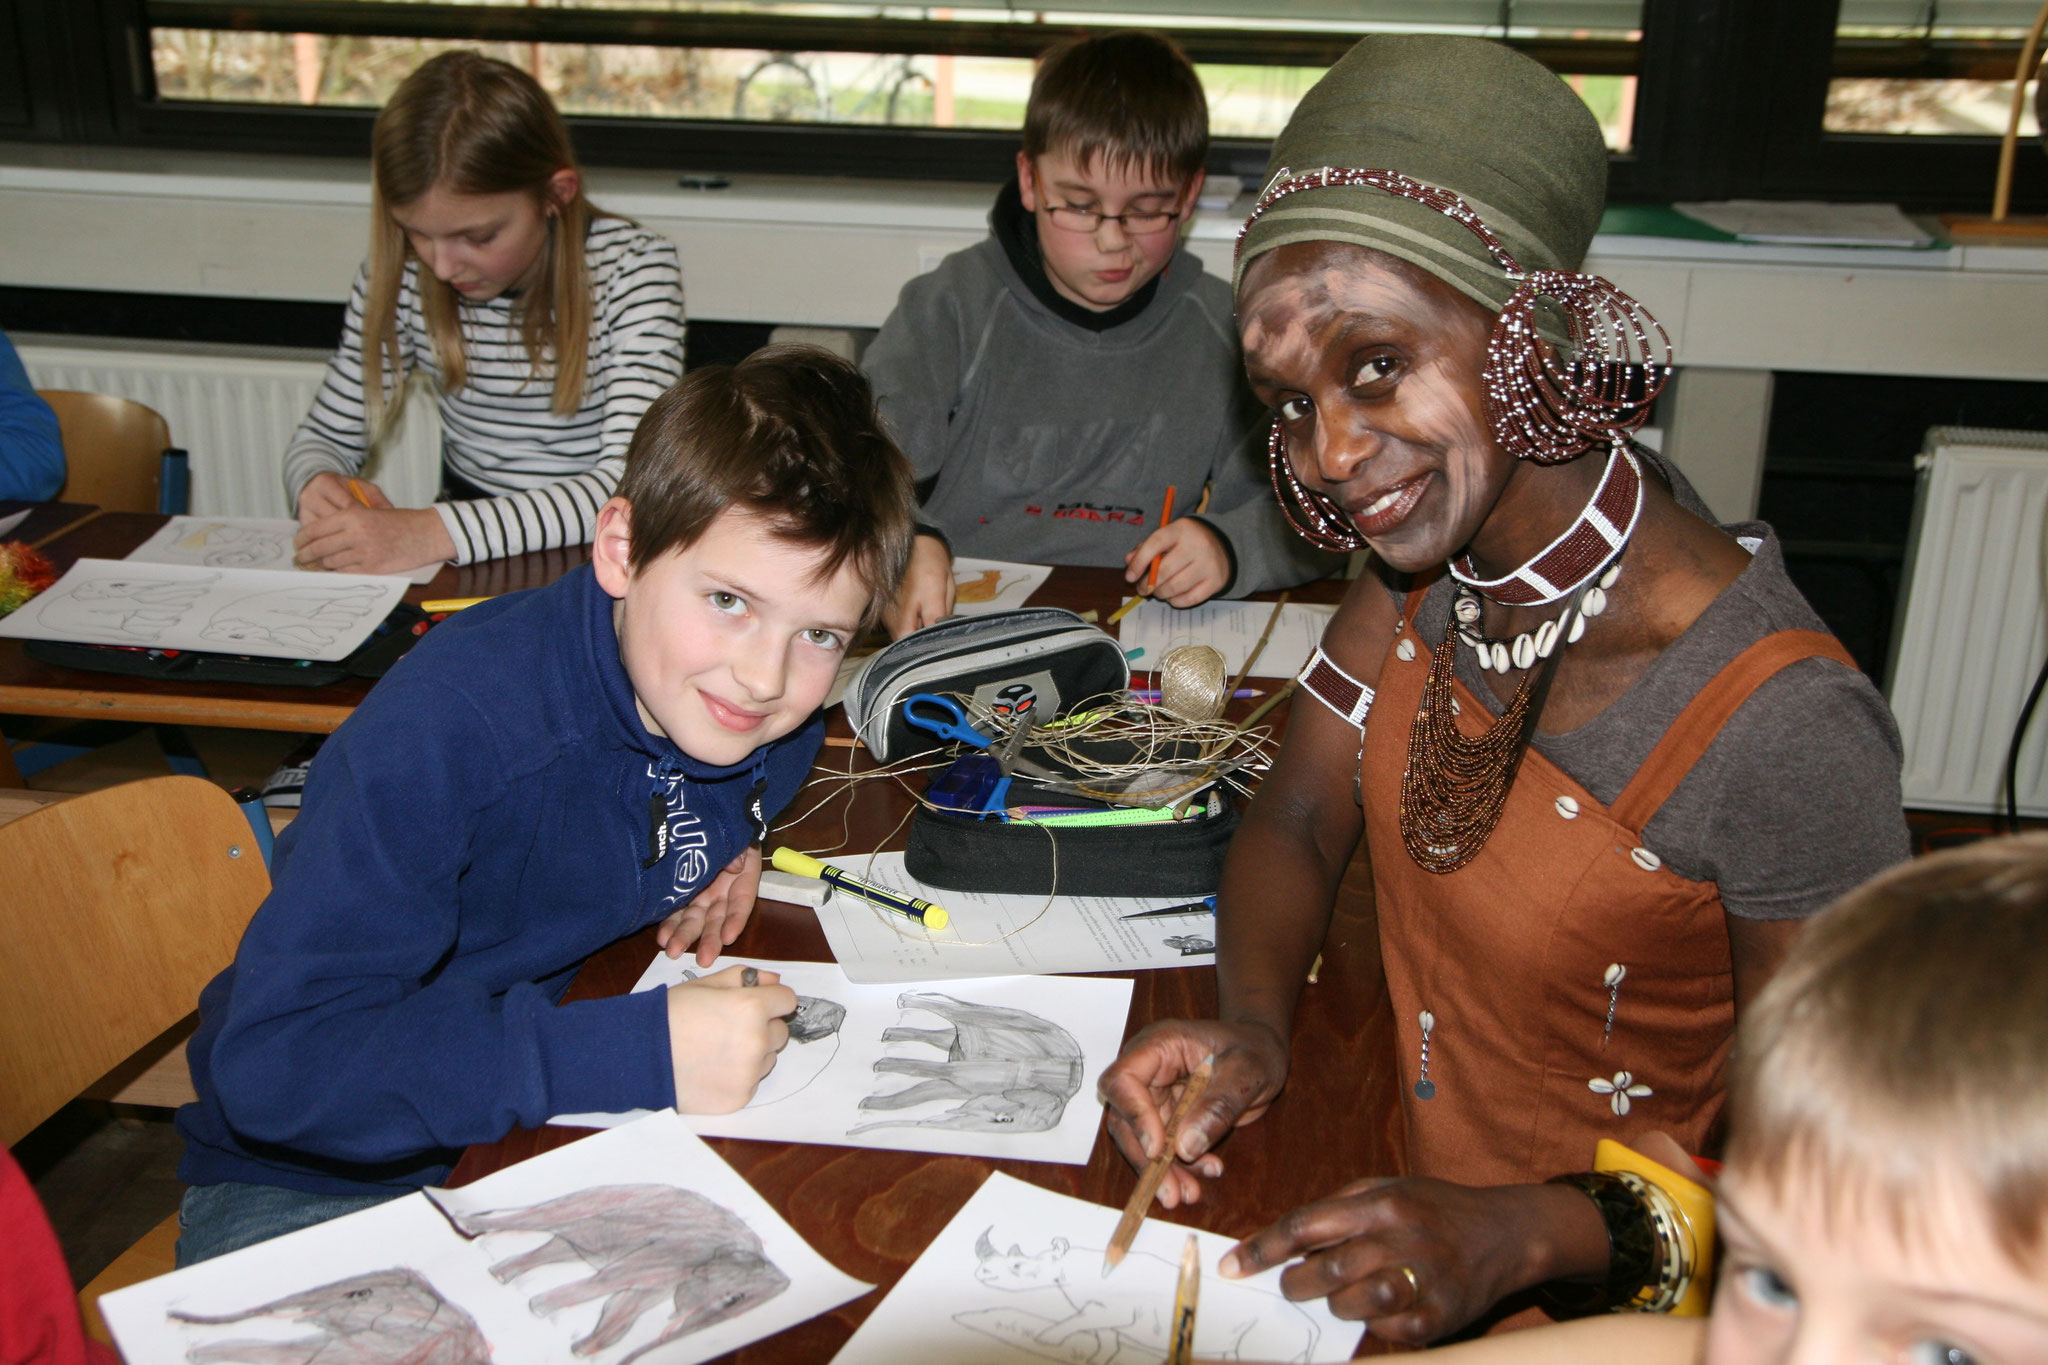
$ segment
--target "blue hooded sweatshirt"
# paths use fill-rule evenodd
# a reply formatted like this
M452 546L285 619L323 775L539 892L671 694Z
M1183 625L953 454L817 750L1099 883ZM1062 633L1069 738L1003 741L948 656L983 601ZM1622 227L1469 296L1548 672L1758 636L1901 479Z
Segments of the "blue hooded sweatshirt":
M302 813L277 841L271 893L256 914L231 966L205 988L188 1054L199 1099L177 1115L186 1150L178 1174L190 1185L245 1181L327 1194L403 1189L442 1180L462 1148L560 1113L666 1107L675 1101L664 991L558 1005L575 969L595 950L662 919L708 884L796 794L821 745L822 717L727 768L701 764L643 726L619 654L609 598L586 565L546 588L481 603L437 627L381 681L321 751L310 772Z

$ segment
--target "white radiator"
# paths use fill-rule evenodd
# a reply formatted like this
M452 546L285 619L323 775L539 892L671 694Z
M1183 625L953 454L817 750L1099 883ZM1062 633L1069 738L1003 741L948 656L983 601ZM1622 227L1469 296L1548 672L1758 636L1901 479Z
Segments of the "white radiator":
M165 417L173 444L190 452L191 512L198 515L289 517L281 476L282 455L309 408L327 362L327 353L276 348L208 347L179 343L109 342L17 335L14 339L35 387L104 393L140 401ZM439 490L439 421L430 400L408 402L401 428L370 463L368 474L400 506L429 506Z
M2048 433L1946 427L1931 429L1918 463L1920 475L1901 597L1904 607L1893 639L1889 696L1904 742L1903 796L1908 807L1966 811L2002 810L2004 766L2014 725L2048 646L2048 608L2044 608L2044 517L2048 517ZM2038 707L2020 755L2016 782L2018 809L2029 817L2048 814L2048 707Z

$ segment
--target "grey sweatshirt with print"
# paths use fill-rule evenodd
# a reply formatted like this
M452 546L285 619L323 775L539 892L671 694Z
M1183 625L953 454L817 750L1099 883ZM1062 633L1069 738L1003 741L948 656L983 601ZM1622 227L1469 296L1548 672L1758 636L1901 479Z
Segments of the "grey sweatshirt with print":
M956 556L1057 564L1113 566L1156 528L1166 489L1176 487L1176 516L1191 514L1205 482L1214 486L1203 520L1227 539L1236 562L1229 596L1300 583L1330 573L1340 561L1311 547L1286 525L1265 471L1264 414L1244 383L1228 288L1184 248L1172 257L1152 300L1134 319L1094 332L1058 317L1034 296L994 237L946 258L936 270L911 280L863 360L881 411L928 493L920 518L945 532Z

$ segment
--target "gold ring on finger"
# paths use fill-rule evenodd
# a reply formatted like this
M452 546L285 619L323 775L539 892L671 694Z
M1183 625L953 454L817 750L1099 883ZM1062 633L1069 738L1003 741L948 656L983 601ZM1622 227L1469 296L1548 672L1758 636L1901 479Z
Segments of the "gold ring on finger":
M1417 1272L1409 1265L1404 1263L1396 1267L1399 1273L1404 1277L1411 1289L1411 1306L1420 1303L1421 1293Z

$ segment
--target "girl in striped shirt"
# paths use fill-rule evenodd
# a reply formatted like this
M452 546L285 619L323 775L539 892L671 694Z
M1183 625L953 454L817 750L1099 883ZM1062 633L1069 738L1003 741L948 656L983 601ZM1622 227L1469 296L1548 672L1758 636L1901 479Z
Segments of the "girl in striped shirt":
M437 55L410 74L380 114L373 133L373 243L347 305L342 342L284 461L285 484L301 524L296 553L305 565L355 572L402 572L446 560L460 564L590 541L597 513L617 484L631 436L647 406L682 375L683 320L680 266L672 243L596 208L585 198L565 125L544 90L519 69L463 50ZM438 396L443 438L443 501L427 509L397 509L374 483L358 478L372 445L392 426L412 374L429 378Z

